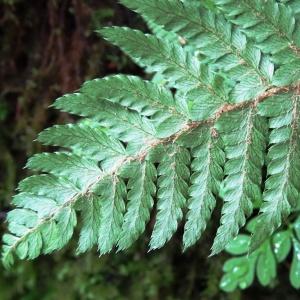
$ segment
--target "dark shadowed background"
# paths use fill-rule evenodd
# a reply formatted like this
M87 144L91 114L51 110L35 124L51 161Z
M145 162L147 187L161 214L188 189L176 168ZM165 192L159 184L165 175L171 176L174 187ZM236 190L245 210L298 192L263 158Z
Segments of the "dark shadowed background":
M143 75L143 71L137 67L117 49L109 45L95 34L94 30L106 25L123 25L148 30L142 20L113 0L0 0L0 211L1 233L5 230L5 222L6 213L10 208L10 201L18 181L29 173L22 168L29 156L46 148L33 141L41 130L54 124L77 121L71 116L48 108L55 98L61 95L78 89L82 82L89 79L119 72ZM147 254L147 247L149 232L128 251L123 253L112 254L99 258L95 250L78 257L75 256L76 236L67 249L50 256L43 256L32 262L18 262L9 272L0 267L0 300L15 299L34 300L39 299L98 299L102 300L117 299L129 299L133 300L148 299L154 300L209 299L252 299L300 299L300 295L288 285L288 268L284 265L280 267L278 280L273 283L273 287L263 288L256 284L246 291L227 294L220 292L218 286L222 273L222 263L226 258L226 254L207 259L215 228L212 223L200 243L185 253L181 254L180 231L164 249Z

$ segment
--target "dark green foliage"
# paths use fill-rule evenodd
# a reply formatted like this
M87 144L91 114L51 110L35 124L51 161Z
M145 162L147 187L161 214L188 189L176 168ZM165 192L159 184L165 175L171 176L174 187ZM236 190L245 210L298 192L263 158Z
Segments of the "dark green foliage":
M78 254L97 245L100 254L108 253L115 247L119 250L127 249L144 232L152 210L156 211L149 249L160 248L171 239L181 221L184 223L183 245L185 249L198 241L211 217L217 199L223 199L222 215L212 248L212 255L225 249L234 254L250 253L249 258L243 257L227 263L224 268L227 273L221 285L226 291L247 287L252 283L256 264L258 277L263 286L269 284L275 276L276 260L271 250L270 237L299 206L300 185L299 126L300 33L297 26L299 17L298 6L292 1L284 4L271 0L209 0L202 4L196 1L162 0L130 0L123 3L143 16L155 34L145 34L141 31L124 27L111 27L102 29L98 32L107 40L118 46L140 66L154 74L153 81L146 81L131 75L115 75L86 82L77 93L66 95L56 100L53 107L85 118L77 124L57 125L43 131L38 138L41 143L65 148L64 152L37 154L27 162L27 167L47 174L34 175L20 182L13 202L17 207L8 214L8 233L3 236L3 250L2 259L5 266L11 266L15 255L22 259L30 259L63 248L72 236L77 223L81 223ZM237 235L253 212L255 207L260 210L252 238ZM291 270L291 284L298 289L296 276L299 263L295 258ZM245 276L230 275L236 264L244 264L247 271ZM292 237L295 254L299 249L299 236ZM235 250L235 241L242 244L242 250ZM262 170L267 166L267 179Z

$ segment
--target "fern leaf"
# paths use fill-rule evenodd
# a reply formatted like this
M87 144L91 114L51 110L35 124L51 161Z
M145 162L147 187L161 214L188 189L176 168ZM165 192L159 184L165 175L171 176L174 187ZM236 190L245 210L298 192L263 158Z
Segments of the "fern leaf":
M217 234L212 249L212 254L215 254L223 250L228 243L237 235L240 227L245 225L246 217L251 215L253 208L253 201L261 198L261 194L260 187L262 178L261 169L264 163L264 155L266 140L266 125L265 120L256 113L255 108L251 107L246 110L229 114L223 115L217 123L216 128L222 134L225 147L225 151L228 161L226 162L224 171L227 176L223 182L220 193L224 200L224 205L222 209L221 225L218 229Z
M96 98L102 98L112 102L117 103L125 107L135 110L144 116L151 116L159 111L177 115L177 116L186 118L187 116L182 113L181 108L175 100L170 90L162 86L160 86L152 82L143 80L137 76L121 75L112 75L114 76L109 76L102 79L96 79L85 83L80 91L85 94L92 95Z
M209 126L200 129L196 129L194 133L190 133L191 135L195 134L195 138L188 137L184 144L191 146L191 151L193 159L191 166L192 174L190 181L192 182L189 190L190 200L189 198L187 218L184 229L183 241L184 249L193 245L198 240L205 229L216 203L215 195L218 195L220 184L223 178L223 172L222 167L225 161L225 156L222 150L220 139L213 136L214 129Z
M163 137L170 135L179 130L189 117L187 110L176 100L168 89L148 81L145 81L135 76L115 75L117 76L110 76L102 79L98 79L85 83L81 90L82 93L92 95L97 99L105 97L106 100L116 103L122 106L137 111L141 116L149 117L156 131L156 136ZM146 121L148 119L142 118Z
M31 205L29 209L16 209L10 213L8 217L10 234L4 237L5 246L3 247L2 260L5 266L8 267L14 262L13 253L14 251L20 259L33 259L40 255L41 251L46 254L59 249L65 246L72 236L74 228L76 225L76 217L75 210L70 207L66 207L57 201L52 200L56 205L55 209L52 208L49 213L45 214L45 209L47 202L44 203L45 197L41 196L33 196L29 194L25 194L20 193L19 197L27 196L31 201L35 200L41 202L40 205ZM31 209L36 209L38 213L37 214ZM26 204L30 206L30 202ZM15 201L18 202L17 198Z
M274 232L281 224L283 219L287 217L290 213L292 208L298 204L299 193L300 189L299 180L300 164L299 141L299 127L300 107L299 96L288 94L276 96L270 98L259 106L259 111L261 115L271 117L270 124L272 131L270 135L270 148L268 154L268 178L265 184L265 190L263 196L264 202L260 210L261 214L259 218L264 226L259 226L254 233L251 245L251 249L257 248L265 238Z
M126 109L117 103L113 103L104 99L94 95L93 90L89 90L89 92L78 93L67 95L57 100L54 105L58 109L78 115L86 117L93 117L97 122L98 126L101 125L104 127L109 128L109 135L126 142L135 142L135 144L140 143L146 140L155 140L156 131L153 125L148 119L140 115L135 111Z
M120 156L124 156L126 152L122 144L117 140L107 135L102 128L94 128L88 125L82 124L70 124L66 125L56 125L52 127L45 130L39 134L38 139L40 142L46 145L50 145L66 147L76 147L83 151L89 155L95 156L96 159L101 159L112 156L116 157Z
M224 200L220 225L212 249L212 254L218 253L233 239L252 213L254 202L260 209L259 222L251 243L253 250L277 229L297 204L300 190L299 121L300 37L298 4L293 0L277 2L270 0L211 0L202 2L171 0L123 0L124 4L142 14L146 21L167 35L158 37L127 28L113 27L100 30L104 37L120 48L141 66L157 77L151 82L130 75L115 75L86 82L76 93L66 95L56 100L53 107L84 117L76 124L54 126L40 133L38 140L47 145L62 147L60 152L39 154L28 160L27 167L42 174L33 176L21 181L13 201L16 207L8 216L8 234L4 234L2 259L5 266L12 265L15 255L22 259L31 259L61 248L70 240L77 222L77 216L81 218L77 253L85 252L97 244L100 254L105 254L115 247L120 250L127 249L144 232L152 210L157 210L150 243L150 249L160 248L170 240L187 209L183 239L184 249L196 243L210 220L218 195ZM262 171L265 161L266 141L270 141L266 163L268 170L266 182L262 182ZM246 284L251 283L255 269L252 265ZM272 277L264 278L260 267L260 280L266 284Z
M242 27L244 32L249 36L257 41L265 51L273 53L279 52L287 47L298 56L297 49L300 45L292 38L295 31L295 18L292 9L286 5L280 4L273 0L262 1L256 0L255 1L249 0L235 1L237 0L213 0L230 19L236 24Z
M133 30L128 28L116 27L102 29L100 32L105 38L121 48L125 52L136 62L142 66L151 66L153 71L162 73L169 78L171 86L179 89L183 93L193 92L186 97L190 98L190 106L201 106L201 110L197 108L197 114L192 112L190 117L193 119L201 120L215 112L225 103L229 101L228 96L229 88L224 80L219 76L213 72L206 66L202 64L195 58L178 45L164 42L154 36L145 34L137 30ZM198 95L197 99L194 99L195 91Z
M183 216L182 209L186 201L188 187L187 182L190 176L188 167L190 156L189 152L186 150L175 145L169 147L165 150L166 152L158 168L158 173L160 176L158 179L158 191L157 195L158 199L157 207L158 211L155 224L151 238L150 245L150 249L156 249L161 247L168 241L169 241L173 234L176 230L179 222Z
M183 48L176 44L165 43L161 40L154 36L149 34L145 34L140 31L124 27L111 27L102 29L99 33L114 44L119 47L135 61L135 62L143 67L147 66L149 69L150 65L153 72L161 72L173 81L170 83L177 88L190 89L200 84L199 79L199 62L193 57L184 51Z
M140 234L144 232L146 223L150 218L150 212L153 206L153 196L155 195L156 187L154 183L156 176L156 168L150 161L146 160L137 166L136 170L130 178L127 187L129 190L127 200L128 198L128 205L118 243L118 249L121 250L127 249L140 235Z
M81 187L90 185L102 172L98 166L97 161L90 159L74 154L59 152L55 153L45 153L37 154L28 160L26 167L35 170L49 173L59 177L63 177L67 178L72 182Z
M261 1L259 0L251 1L253 0L213 0L215 4L219 7L234 24L239 25L246 34L251 38L255 39L263 53L272 53L272 60L277 64L281 65L274 77L273 83L278 86L295 83L300 79L300 47L299 30L297 29L295 17L292 9L288 5L279 4L274 0ZM290 64L294 64L293 73L289 74L287 70ZM283 75L284 73L288 78Z
M121 0L121 3L145 17L147 20L151 20L155 23L161 25L165 29L176 33L180 36L182 36L189 42L190 39L196 39L200 36L200 31L199 26L201 23L198 12L198 7L194 4L184 5L183 1L157 0L152 1L132 0L134 1L126 0Z
M278 68L273 79L273 84L276 86L280 86L289 85L297 82L300 78L300 59L296 59L291 63L289 63L285 64Z
M115 177L104 179L96 188L95 193L101 195L99 200L100 204L100 211L101 219L98 238L98 247L100 254L108 253L117 242L120 234L123 220L123 214L125 210L125 205L124 200L126 196L126 187L124 183L121 179L114 176Z
M101 208L99 198L94 195L92 195L82 201L81 206L82 227L80 233L79 241L78 243L77 254L85 252L93 247L98 241L99 235L99 231L101 216L100 210Z
M51 246L53 246L48 249L45 249L45 253L49 252L53 252L53 250L61 249L62 248L68 243L71 238L72 237L74 228L77 224L77 220L75 211L76 210L71 207L63 207L63 208L59 210L59 211L55 217L57 232L58 236L56 240L51 242ZM46 233L45 237L46 239L47 235ZM65 233L63 234L60 233Z
M141 14L147 19L151 20L162 26L167 30L170 30L183 36L187 41L191 40L196 43L198 52L210 59L215 61L216 66L228 72L232 78L239 82L235 88L232 97L238 102L255 98L260 93L270 86L270 80L272 79L274 66L267 57L262 57L261 52L253 43L247 42L246 37L238 30L234 29L232 25L221 15L217 15L203 8L200 9L190 4L185 4L178 0L148 0L144 1L138 0L123 0L122 3Z
M166 31L163 27L163 26L158 25L150 19L147 19L145 16L144 18L148 27L154 35L163 40L168 40L173 43L185 43L185 40L181 40L174 32Z
M53 214L57 208L57 201L51 198L44 196L35 195L30 193L23 192L18 194L13 198L13 204L17 207L26 209L31 210L36 212L39 218L43 218Z
M50 175L41 174L43 175L34 175L23 180L19 184L17 189L21 192L26 192L44 196L52 198L60 203L65 203L71 198L75 196L80 190L76 185L66 178L60 178Z

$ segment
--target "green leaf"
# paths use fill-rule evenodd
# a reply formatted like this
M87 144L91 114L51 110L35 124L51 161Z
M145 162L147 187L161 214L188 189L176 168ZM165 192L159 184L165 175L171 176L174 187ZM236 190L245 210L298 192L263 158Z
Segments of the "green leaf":
M189 191L190 197L188 205L187 221L185 223L183 239L184 249L196 243L204 230L214 208L216 203L215 195L218 194L220 183L223 176L222 165L224 164L225 158L224 154L220 147L220 141L212 136L212 129L210 126L195 130L195 139L187 139L195 144L192 147L192 152L193 160L191 165L192 169L191 184Z
M222 15L217 15L210 11L203 8L199 9L198 4L184 3L179 0L145 0L123 0L122 3L131 9L141 14L144 18L162 26L166 30L172 31L185 38L186 43L195 46L200 54L214 60L218 67L230 72L230 75L235 77L240 83L236 86L233 98L238 97L238 101L244 101L255 97L268 86L268 81L272 78L274 66L266 57L262 57L260 50L252 44L247 42L246 37L239 31L234 29L231 23L226 20ZM243 76L238 76L238 71L243 68ZM265 70L268 65L268 71Z
M160 85L155 84L151 82L145 81L135 76L115 75L86 82L81 89L81 92L97 99L106 98L104 99L122 106L136 111L141 115L150 118L156 130L159 137L172 134L180 129L189 117L188 112L183 110L180 104L174 98L171 92L167 89Z
M248 253L249 249L250 239L249 235L241 234L236 237L227 245L225 249L226 251L227 252L234 255L239 255Z
M164 27L157 24L150 19L144 16L144 18L146 22L148 27L154 35L163 40L167 40L173 43L177 43L184 44L185 42L186 41L179 38L178 35L173 32L167 31L164 28ZM158 74L156 75L161 75L159 74Z
M291 249L292 244L291 241L291 235L290 231L282 231L275 234L274 235L272 240L273 244L273 251L275 255L278 262L281 262L285 260Z
M174 32L183 37L187 39L187 41L191 40L195 40L200 34L200 29L201 21L197 6L193 4L186 5L180 1L172 1L156 0L152 1L148 0L144 1L140 0L121 0L121 3L125 5L132 10L136 11L147 19L152 21L162 26L165 30Z
M212 0L222 11L231 22L239 26L244 33L250 38L255 40L258 47L265 53L272 54L271 58L275 63L283 66L279 68L275 75L273 84L280 86L288 84L295 83L300 80L299 73L299 56L300 43L298 26L296 24L295 16L293 10L288 6L278 3L274 0L260 1L262 0ZM295 64L294 68L290 67Z
M70 241L79 216L79 242L77 253L85 252L97 244L100 254L107 253L115 247L120 250L126 249L140 237L156 208L156 218L148 226L153 229L149 249L160 248L171 239L186 213L183 227L183 249L196 243L212 217L217 198L223 201L220 224L212 249L213 255L223 250L241 256L225 264L221 288L227 291L248 287L253 282L255 271L262 285L270 285L276 275L276 263L284 260L289 253L293 239L299 237L298 213L300 208L299 83L300 7L296 0L131 0L123 0L123 4L140 13L153 30L153 35L129 28L115 27L99 30L104 37L119 47L146 71L151 81L128 75L114 75L88 81L76 93L64 95L55 101L53 107L83 117L75 124L54 126L40 133L38 140L44 144L63 148L53 153L40 153L28 160L27 167L38 174L21 181L18 186L18 193L12 201L16 208L8 213L7 222L8 233L3 236L2 260L6 268L12 264L16 256L22 259L29 259L61 249ZM252 236L237 234L255 208L260 210L245 228ZM297 260L293 265L293 284L297 286ZM286 223L290 225L275 234L275 230Z
M39 218L44 218L55 213L55 212L59 207L58 202L55 200L45 196L41 195L36 195L29 193L22 192L13 197L13 204L18 207L21 208L29 209L36 212Z
M292 263L290 271L290 281L293 287L297 289L299 289L300 287L300 244L298 240L294 239L293 240L293 248L294 250Z
M233 99L235 99L235 102L239 103L250 99L254 99L257 95L261 94L266 88L266 86L262 85L259 78L255 75L250 75L246 73L245 76L247 77L239 77L242 79L241 82L237 83L234 88L231 94Z
M233 23L239 25L248 36L255 39L260 45L264 52L268 50L273 54L278 52L288 47L294 51L296 58L298 54L297 49L300 45L295 43L293 39L295 31L295 19L292 10L287 6L280 4L273 0L261 1L257 0L251 1L253 0L213 0L216 5L220 8ZM272 43L277 45L270 50L269 47Z
M261 224L261 221L258 216L255 217L249 220L248 221L246 225L245 229L252 234L253 234L257 227L258 226Z
M291 84L300 80L300 59L297 60L296 60L291 64L286 64L280 67L276 72L272 82L276 86L283 86Z
M172 81L169 83L176 88L180 88L185 90L189 90L199 85L199 69L200 65L197 59L186 52L185 52L183 48L176 44L167 43L150 34L144 34L143 32L124 27L110 27L99 30L99 33L114 44L119 47L137 63L143 67L147 66L149 68L151 65L151 70L155 72L160 72Z
M255 265L257 257L254 255L250 255L248 259L246 256L231 259L227 260L223 267L223 271L227 273L221 278L220 284L220 288L227 292L232 292L238 287L242 289L245 289L251 285L254 279L255 273Z
M198 95L196 99L190 95L186 97L197 106L202 105L202 112L194 118L195 112L191 118L202 119L215 112L228 100L228 94L229 88L226 88L226 84L219 84L220 88L224 85L224 88L218 90L210 88L213 85L217 75L203 64L200 64L197 58L193 56L177 44L166 43L152 35L145 34L137 30L133 30L128 28L116 27L102 29L100 32L103 36L114 44L118 46L136 62L142 66L151 66L151 70L155 72L160 72L170 80L170 85L181 90L181 92L187 93L189 91L196 89ZM209 105L205 105L208 101Z
M116 148L116 152L123 151L122 147L116 139L137 144L141 143L145 140L154 140L156 133L154 126L146 117L141 116L135 111L127 109L117 103L114 103L103 98L100 98L89 90L89 92L85 92L85 88L83 86L83 93L78 93L66 95L56 101L54 105L61 110L76 114L81 116L94 118L97 125L92 127L84 124L80 125L70 125L66 126L66 140L69 141L69 134L75 126L83 126L81 130L76 127L76 131L79 135L78 140L75 140L76 143L89 143L88 139L91 139L93 143L103 144L103 147ZM55 133L55 128L62 128L59 126L55 126L41 133L39 139L42 143L49 144L49 140ZM52 141L53 145L65 146L62 139L57 138ZM76 136L74 129L70 136ZM75 143L71 139L69 143ZM86 131L92 131L90 134ZM88 138L84 139L84 135ZM51 136L50 135L48 130L50 130Z
M80 91L84 94L91 95L96 98L101 99L101 98L119 104L124 107L129 108L138 112L144 116L151 116L159 111L170 115L176 115L180 118L187 118L187 116L182 114L181 108L175 100L170 90L162 86L149 81L146 81L136 76L122 75L113 75L100 79L96 79L85 82Z
M300 215L295 221L293 225L294 230L297 238L298 238L299 241L300 239Z
M90 249L98 242L99 235L98 234L100 225L101 217L101 210L100 212L101 204L101 199L93 195L88 198L89 199L84 199L84 203L82 203L82 207L81 211L82 221L83 224L81 229L80 234L77 251L78 254L85 252Z
M297 205L300 190L299 179L300 164L299 145L299 102L299 97L291 94L285 94L272 97L259 106L259 112L263 115L272 116L270 123L272 130L270 137L270 146L268 154L268 178L265 184L265 190L263 196L264 202L260 210L261 213L259 217L262 225L258 226L254 233L251 244L251 249L255 249L260 244L278 228L282 224L282 220L286 218L290 213L292 208Z
M63 204L74 197L80 190L78 186L77 188L72 182L67 179L63 178L59 178L51 175L47 175L43 174L44 175L35 175L27 178L20 182L18 188L19 192L25 192L35 194L39 196L43 196L48 197L54 200L58 203Z
M12 234L4 235L3 240L4 244L2 256L3 265L9 268L14 261L13 252L21 259L34 259L42 253L48 253L61 248L64 247L73 235L73 230L77 223L75 211L72 208L61 206L54 211L45 218L40 218L40 216L34 212L27 209L16 209L11 212L9 218L9 229Z
M262 179L261 169L264 163L264 154L266 141L266 124L264 119L258 116L254 108L251 107L246 110L229 113L222 116L216 125L216 130L223 134L223 139L225 146L225 152L228 160L225 165L224 171L227 176L223 182L220 193L225 201L222 209L221 226L217 229L217 234L212 247L212 255L218 253L223 250L228 243L237 235L240 227L245 225L246 217L252 214L254 200L261 199L261 194L260 187Z
M71 238L73 234L73 230L77 223L75 211L72 207L64 207L56 214L55 218L57 229L58 235L55 241L50 241L53 246L54 244L54 246L53 250L51 248L51 251L59 249L63 248ZM47 238L47 235L44 235L44 238Z
M173 145L166 149L165 155L158 168L158 189L157 196L158 198L156 219L150 242L150 250L160 248L168 241L169 241L173 234L177 230L178 222L183 218L182 208L184 207L186 200L188 187L187 182L190 175L189 170L187 166L190 160L190 154L186 149Z
M125 215L123 224L118 243L118 249L122 250L126 249L131 246L136 239L144 232L146 222L148 222L150 218L150 212L152 208L154 202L153 197L156 191L156 187L154 183L157 175L155 166L147 160L137 165L135 170L133 174L129 179L127 186L129 190L127 198L128 200L127 210Z
M270 242L266 242L262 247L257 262L256 270L258 279L260 283L264 286L266 286L270 284L272 280L276 277L276 260L274 254L273 254Z
M98 249L101 255L110 252L112 248L117 242L120 235L123 219L123 214L125 210L125 205L124 201L126 194L126 187L124 183L121 179L116 177L113 177L102 180L96 188L95 193L100 196L100 225L98 235Z
M77 155L69 153L58 152L54 153L43 153L35 155L29 159L26 165L27 168L50 173L56 176L61 176L67 178L76 185L78 185L82 188L89 185L94 182L97 177L101 175L101 171L98 166L97 161Z
M102 128L94 128L90 126L83 124L69 124L67 125L56 125L43 131L43 132L39 134L38 140L46 145L51 145L71 148L76 147L83 151L88 155L92 155L96 159L102 159L113 156L124 156L126 152L122 144L117 140L107 135Z
M250 286L254 280L255 272L260 283L264 286L270 285L270 283L276 278L276 269L277 265L275 256L272 249L271 239L266 240L259 248L250 254L249 255L250 236L242 234L236 237L226 248L226 251L234 255L245 254L236 258L232 258L226 261L223 267L224 275L221 280L220 288L228 292L235 290L237 287L244 289ZM281 248L281 253L285 252Z

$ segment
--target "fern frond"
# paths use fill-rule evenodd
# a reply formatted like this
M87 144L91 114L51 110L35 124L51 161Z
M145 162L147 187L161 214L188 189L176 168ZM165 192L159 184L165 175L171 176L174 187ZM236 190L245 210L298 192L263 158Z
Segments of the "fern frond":
M255 39L266 52L276 53L286 48L297 56L299 55L298 51L299 46L298 41L294 39L295 27L295 19L293 11L290 7L280 4L273 0L262 1L256 0L244 0L240 1L232 0L213 0L216 5L229 17L232 22L242 27L244 32L250 37Z
M121 0L121 3L143 16L144 18L162 26L166 31L170 31L175 33L185 38L189 44L190 39L195 42L197 41L201 33L199 27L201 23L198 12L199 5L195 3L190 4L186 5L181 1L157 0L152 1L132 0L134 1L126 0Z
M188 204L188 209L187 218L184 229L183 241L184 249L193 245L198 240L205 229L216 203L215 197L219 194L220 185L223 178L223 172L222 168L225 162L225 156L222 147L221 140L213 135L215 129L210 126L205 126L191 133L185 144L190 146L193 159L191 166L192 173L189 191L190 198Z
M188 167L190 159L190 155L187 150L176 145L167 147L166 152L158 168L158 175L160 175L158 182L158 191L157 195L158 199L157 207L158 211L150 243L150 250L160 248L170 239L177 228L179 221L183 218L182 208L184 207L186 200L188 187L187 183L190 175Z
M82 224L82 228L81 228L77 251L78 254L83 253L92 248L96 244L98 243L99 235L99 230L101 222L101 203L96 195L90 195L83 201L78 205L82 206L81 210Z
M126 196L126 186L123 180L117 176L113 175L114 176L106 178L98 184L96 188L95 193L101 195L99 200L100 204L100 222L98 242L98 247L100 254L104 254L109 252L116 243L120 234L122 226L123 220L123 214L125 210L125 204L124 200Z
M266 224L263 226L259 226L254 234L251 247L255 248L281 225L282 221L290 214L292 208L296 207L299 203L299 195L300 187L299 183L300 165L299 138L299 124L300 119L299 111L300 107L299 96L291 94L273 96L259 106L259 111L261 115L271 117L270 122L270 126L272 130L269 141L271 146L268 153L268 178L265 184L265 191L263 196L264 202L261 208L261 224Z
M220 193L225 202L222 210L221 225L218 229L216 238L212 247L212 254L217 253L224 249L228 242L234 238L238 233L240 227L245 225L246 218L252 214L254 200L261 199L261 193L260 189L262 178L262 167L264 163L264 157L266 141L266 133L267 129L265 120L257 114L255 108L250 106L249 108L244 110L233 113L224 114L219 120L216 125L217 129L222 135L225 146L225 151L227 159L224 170L226 177L222 184Z
M155 196L156 188L154 181L156 180L157 175L157 171L154 165L148 159L136 165L132 176L130 178L127 187L129 190L127 198L128 200L127 210L124 216L124 220L118 242L118 250L124 250L131 246L144 231L146 223L150 220L150 213L154 203L153 197Z
M161 137L167 136L179 130L182 126L189 118L189 113L186 107L184 107L175 99L170 91L164 87L141 79L135 76L115 75L116 76L111 76L86 82L80 90L83 95L92 95L95 100L103 98L108 101L129 109L136 120L140 117L135 113L137 112L142 116L142 120L149 129L152 127L156 130L155 135ZM148 119L144 117L151 117L151 124ZM154 134L153 129L151 134ZM138 122L142 125L141 121Z
M277 71L273 79L273 85L280 86L291 84L300 80L300 51L299 26L296 26L295 16L292 8L286 5L280 4L273 0L262 1L258 0L212 0L225 14L230 21L242 28L242 30L249 37L255 40L260 49L265 53L272 53L272 59L276 64L281 65Z
M27 178L21 181L18 186L18 190L21 192L31 193L43 196L49 197L61 204L68 202L68 200L73 198L80 190L77 185L66 178L59 178L55 176L47 174L48 175L44 174L40 175L34 175Z
M82 151L90 155L96 155L96 159L102 159L106 157L123 157L126 153L125 149L121 143L117 140L112 137L108 136L103 128L94 128L88 125L84 124L69 124L67 125L56 125L41 132L38 137L38 141L46 145L49 145L65 147L76 147Z
M8 214L8 234L4 235L2 259L5 266L12 265L15 255L22 259L29 259L60 249L71 239L78 217L80 226L77 253L82 253L96 245L101 255L115 248L119 250L127 249L144 231L152 211L157 210L150 242L150 249L160 248L172 238L180 222L184 220L183 245L185 249L196 243L207 226L218 197L224 200L220 225L212 249L212 254L220 252L234 239L253 211L253 206L260 209L258 226L250 243L252 249L259 248L282 223L299 201L300 184L299 125L299 31L294 25L298 20L297 6L293 0L285 4L277 4L273 0L259 1L211 0L202 5L194 1L164 0L123 0L124 4L141 13L146 20L155 24L167 33L180 36L187 41L187 47L169 38L162 38L129 28L115 27L99 30L104 37L120 48L141 66L163 78L168 83L159 84L128 75L114 75L86 82L77 93L65 95L55 101L53 107L85 118L76 124L54 126L43 131L37 139L44 144L62 147L64 151L34 155L28 162L27 167L42 174L32 176L21 181L13 201L17 208ZM255 268L248 262L251 271L246 282L251 282ZM262 180L264 164L268 167L266 183ZM246 262L242 259L234 262Z
M63 177L68 178L77 185L81 186L87 186L92 183L97 176L102 172L98 165L96 160L80 156L72 153L65 152L57 152L55 153L45 153L37 154L28 160L26 167L33 170L50 173L58 177ZM93 148L91 144L91 149ZM110 155L114 153L109 153ZM85 153L89 153L88 151Z
M150 19L144 18L146 22L148 27L154 35L163 40L167 40L173 43L185 43L185 40L181 40L179 36L173 32L167 31L161 26L157 24Z
M207 118L210 114L215 112L225 103L230 101L228 95L230 88L223 78L211 70L206 65L202 64L188 52L185 52L183 48L176 44L167 43L151 35L127 28L117 27L111 27L100 31L109 41L118 46L136 62L142 66L151 66L152 71L159 72L171 80L170 85L179 89L183 93L189 93L187 96L191 102L187 104L191 107L191 119L196 120L201 120ZM199 94L195 100L195 93ZM203 100L199 99L200 94Z
M42 250L45 254L63 248L70 239L77 222L75 211L72 207L67 206L68 202L63 203L63 199L58 197L58 193L45 193L45 189L40 191L39 195L25 192L18 194L13 201L16 205L22 207L21 209L16 209L9 213L8 218L9 225L8 228L11 234L4 235L3 239L4 243L2 256L2 260L5 266L10 266L13 262L13 251L17 254L20 259L33 259L40 255ZM68 195L72 194L69 190ZM57 186L51 186L55 189ZM67 195L66 192L62 195ZM62 182L64 185L66 182ZM50 196L42 195L46 194Z
M179 221L182 217L182 210L186 203L189 177L189 154L186 148L191 147L190 143L184 142L183 137L193 137L190 132L207 122L212 124L221 116L217 113L214 117L205 121L193 122L188 123L176 133L170 136L156 140L137 149L134 154L128 154L117 160L113 160L104 170L99 169L99 173L92 183L81 185L71 176L67 178L63 176L56 177L52 175L36 175L22 181L19 185L20 194L17 195L14 202L20 207L20 215L34 212L36 216L34 223L26 223L23 217L17 218L16 225L13 220L16 216L10 219L9 229L15 238L6 239L2 258L5 265L11 265L14 252L21 258L31 258L30 246L37 237L41 237L42 242L37 251L38 254L51 252L64 246L73 234L73 229L76 224L76 216L75 211L85 210L85 201L100 201L100 228L93 240L89 236L95 233L94 227L95 221L91 221L93 228L86 230L88 225L83 224L84 230L80 237L81 243L78 250L80 252L94 244L97 236L100 253L109 252L118 242L122 248L122 233L123 215L125 211L126 187L123 180L131 177L132 164L142 161L147 157L159 162L158 196L159 200L157 218L151 240L151 249L160 247L169 240L176 229ZM142 210L146 217L141 219L141 227L138 226L126 242L137 238L138 232L142 232L147 216L147 208ZM243 109L251 104L252 103L238 104L227 107L227 112ZM61 174L58 167L40 166L56 174ZM162 147L160 155L151 157L152 151ZM214 175L217 179L217 183L221 178L218 170ZM44 210L43 203L49 203L48 209ZM151 189L147 189L147 195L151 198ZM61 232L67 232L63 237L58 234ZM34 166L33 160L27 165ZM95 212L95 218L99 217L99 213ZM168 223L164 222L168 215ZM199 131L198 138L202 135ZM84 220L88 219L83 214ZM232 122L237 126L238 122ZM88 216L92 213L87 211ZM74 163L78 164L75 158ZM197 136L194 135L195 142Z
M135 111L126 109L117 103L113 103L104 99L93 95L93 93L88 94L86 93L76 93L74 94L70 94L58 99L54 104L55 107L63 111L69 112L81 116L94 118L97 122L97 124L110 129L110 135L116 138L120 138L126 142L133 141L142 141L148 139L155 139L156 132L154 127L148 119L140 115ZM46 133L42 133L43 137Z
M159 72L163 74L172 81L170 83L173 87L182 89L189 90L202 84L199 80L200 63L188 53L185 52L182 47L176 44L166 43L153 35L143 33L143 32L124 27L107 27L98 32L115 45L119 47L127 54L138 64L143 67L151 68L152 72Z
M217 15L205 8L183 3L179 0L148 0L144 1L138 0L123 0L122 3L128 7L136 11L146 18L151 20L162 26L166 29L183 36L189 42L191 39L196 45L198 52L214 62L215 65L229 74L231 78L238 82L233 91L233 98L238 102L255 98L260 93L271 86L274 67L268 57L262 55L260 50L252 43L247 41L246 37L221 15Z
M144 116L151 116L156 113L159 112L174 114L178 117L186 118L181 109L175 101L173 96L169 89L164 87L142 79L136 76L120 75L112 75L114 76L109 76L102 79L96 79L85 83L80 91L84 94L93 95L93 97L100 99L102 98L109 101L120 104L121 106L129 108L138 112Z

